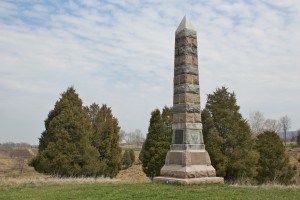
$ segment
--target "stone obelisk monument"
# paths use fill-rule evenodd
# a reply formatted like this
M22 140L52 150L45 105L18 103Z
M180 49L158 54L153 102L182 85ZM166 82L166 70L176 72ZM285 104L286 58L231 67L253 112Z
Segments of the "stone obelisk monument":
M173 119L172 130L173 128L172 140L172 144L166 156L165 164L161 170L161 176L157 177L154 177L153 182L175 182L183 184L216 183L223 183L224 179L220 177L216 177L216 172L212 164L208 153L205 149L202 132L202 127L200 109L200 95L198 71L197 38L196 31L192 24L184 17L182 20L175 33L175 50L174 73Z

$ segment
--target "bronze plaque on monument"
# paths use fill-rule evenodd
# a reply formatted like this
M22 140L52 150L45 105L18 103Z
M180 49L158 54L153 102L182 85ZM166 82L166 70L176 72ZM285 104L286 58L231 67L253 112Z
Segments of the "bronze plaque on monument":
M175 140L174 144L183 144L183 130L176 130L175 133Z

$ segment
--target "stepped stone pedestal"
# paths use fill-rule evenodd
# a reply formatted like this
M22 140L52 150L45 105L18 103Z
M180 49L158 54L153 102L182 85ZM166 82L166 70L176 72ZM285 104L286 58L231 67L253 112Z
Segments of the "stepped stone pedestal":
M183 151L176 150L172 150L167 153L165 164L161 170L161 176L157 177L154 177L153 182L169 183L190 184L218 183L223 183L224 179L220 177L216 177L216 171L211 164L210 158L208 152L204 150L181 150Z
M208 152L205 149L202 132L202 127L200 109L200 95L198 71L197 38L196 32L191 23L184 17L176 31L175 36L175 51L174 74L174 88L173 105L172 144L166 157L165 164L161 170L161 176L157 177L154 177L153 182L175 183L186 184L221 183L225 183L223 177L216 177L216 171L212 165Z

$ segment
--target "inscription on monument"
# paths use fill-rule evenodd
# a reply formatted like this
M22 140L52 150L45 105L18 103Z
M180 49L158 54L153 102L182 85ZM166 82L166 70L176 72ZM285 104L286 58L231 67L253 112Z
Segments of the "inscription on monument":
M183 130L176 130L175 133L175 144L183 144Z
M200 144L200 140L199 135L200 137L199 132L199 130L188 130L187 137L187 143L190 144Z

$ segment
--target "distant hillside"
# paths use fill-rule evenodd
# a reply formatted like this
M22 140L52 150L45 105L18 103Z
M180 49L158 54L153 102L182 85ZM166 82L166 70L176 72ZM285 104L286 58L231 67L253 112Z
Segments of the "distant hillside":
M25 143L7 143L3 144L0 144L0 176L9 176L20 175L24 173L33 172L35 172L33 168L28 166L28 162L36 155L38 151L37 148L31 146Z
M287 137L286 135L287 139L288 140L289 140L296 136L297 136L297 131L287 131ZM279 135L280 138L283 139L284 139L284 134L282 131Z

